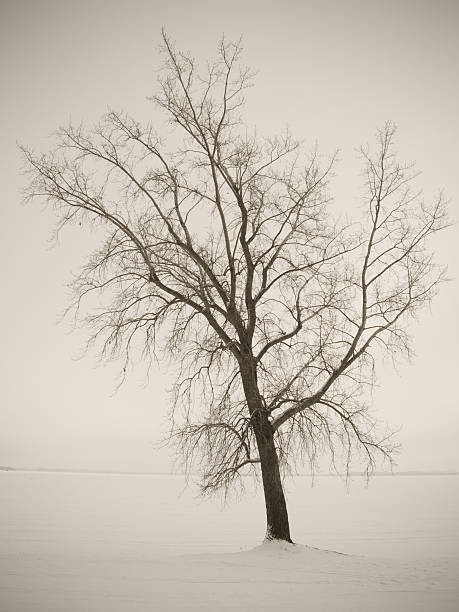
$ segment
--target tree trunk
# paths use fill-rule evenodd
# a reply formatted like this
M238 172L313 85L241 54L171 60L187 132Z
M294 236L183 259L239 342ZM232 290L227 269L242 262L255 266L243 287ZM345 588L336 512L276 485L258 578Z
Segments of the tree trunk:
M269 428L271 431L256 433L257 440L260 456L262 476L266 510L267 525L266 538L271 540L276 539L292 542L290 534L289 521L285 497L281 480L277 453L274 442L271 426L268 422Z
M257 443L260 461L265 502L267 523L266 538L272 540L281 540L292 542L290 532L288 515L285 497L280 473L278 456L274 441L274 433L259 392L257 382L256 367L250 357L245 363L241 364L241 375L246 398Z

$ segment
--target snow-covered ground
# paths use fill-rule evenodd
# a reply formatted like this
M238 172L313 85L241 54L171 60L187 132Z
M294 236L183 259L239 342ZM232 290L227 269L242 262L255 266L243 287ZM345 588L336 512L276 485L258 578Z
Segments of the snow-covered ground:
M219 501L198 500L194 489L185 489L182 476L153 476L0 472L0 611L5 612L112 612L202 610L344 612L457 612L459 608L459 476L403 476L374 478L367 489L358 478L350 485L350 493L338 478L318 477L312 489L307 478L296 477L289 486L289 503L295 547L275 543L261 544L264 529L263 506L261 492L234 499L223 509Z

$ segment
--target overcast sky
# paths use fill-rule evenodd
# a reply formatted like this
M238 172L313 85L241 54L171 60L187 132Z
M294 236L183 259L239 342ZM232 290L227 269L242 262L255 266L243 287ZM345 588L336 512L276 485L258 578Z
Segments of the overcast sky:
M0 464L21 467L167 471L168 455L152 448L159 439L167 403L168 372L153 371L147 386L143 371L135 371L115 395L117 366L97 366L94 354L76 360L85 337L83 332L68 334L68 326L54 324L67 302L65 284L82 261L90 243L83 233L69 233L51 250L47 241L53 222L52 214L36 205L20 206L24 180L16 141L44 151L51 147L50 133L70 119L92 123L109 107L125 110L140 118L157 117L146 97L155 91L155 70L159 65L158 49L162 25L181 47L204 59L211 56L223 31L228 39L244 35L245 61L258 71L256 87L250 91L246 116L264 134L274 134L288 124L294 135L330 153L339 147L341 160L334 191L336 208L352 211L358 199L358 181L355 148L372 139L375 129L390 118L399 126L398 149L402 158L417 161L426 199L435 197L440 187L452 198L451 215L457 221L459 194L458 112L459 76L459 3L455 0L358 1L208 2L105 1L89 2L1 0L0 7L0 60L2 68L1 209L2 287L1 313L3 350L1 354ZM402 365L395 374L388 365L379 374L380 389L375 390L374 405L380 418L401 429L399 439L403 446L398 465L401 470L459 470L459 415L457 394L458 358L458 283L455 279L443 288L440 296L415 327L417 355L412 365ZM458 226L445 233L435 245L439 261L449 263L451 278L458 279Z

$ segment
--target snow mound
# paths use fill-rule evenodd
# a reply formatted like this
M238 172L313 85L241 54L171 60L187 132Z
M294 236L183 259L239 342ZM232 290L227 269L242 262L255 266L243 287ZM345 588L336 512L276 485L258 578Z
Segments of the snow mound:
M326 554L333 554L347 556L345 553L327 550L296 543L290 543L283 540L269 539L265 539L262 544L248 551L250 553L272 555L280 555L284 553L300 555L317 555L317 553Z

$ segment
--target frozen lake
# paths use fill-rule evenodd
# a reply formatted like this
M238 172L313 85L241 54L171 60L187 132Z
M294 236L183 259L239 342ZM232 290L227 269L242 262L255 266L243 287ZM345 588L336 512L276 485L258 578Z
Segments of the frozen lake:
M308 572L308 592L316 592L317 610L382 610L386 609L443 611L459 609L459 589L454 586L459 565L459 476L381 476L373 478L367 488L360 478L353 478L348 491L344 483L335 477L316 477L313 489L309 477L296 477L287 486L293 540L309 546L348 554L312 560L306 556L284 561L237 554L260 545L264 535L264 518L261 491L254 493L249 485L245 496L231 499L225 508L218 500L201 500L192 487L187 489L182 476L7 472L0 472L0 612L62 612L213 609L244 610L277 609L272 595L267 602L247 590L248 608L240 607L245 595L232 605L227 583L242 581L241 567L256 566L258 583L273 585L268 572L291 568L279 582L281 591L294 571L302 566L301 577L290 590L292 601L284 609L301 610L301 591ZM337 588L336 599L324 598L322 585L328 583ZM352 595L357 587L358 597L334 607L344 593ZM402 576L395 590L387 586L395 575ZM363 576L373 562L369 578L359 582L354 576ZM385 595L374 602L374 591ZM415 598L406 601L407 593L417 593ZM309 580L316 567L317 579ZM365 593L373 598L370 608ZM352 589L346 582L352 574Z

